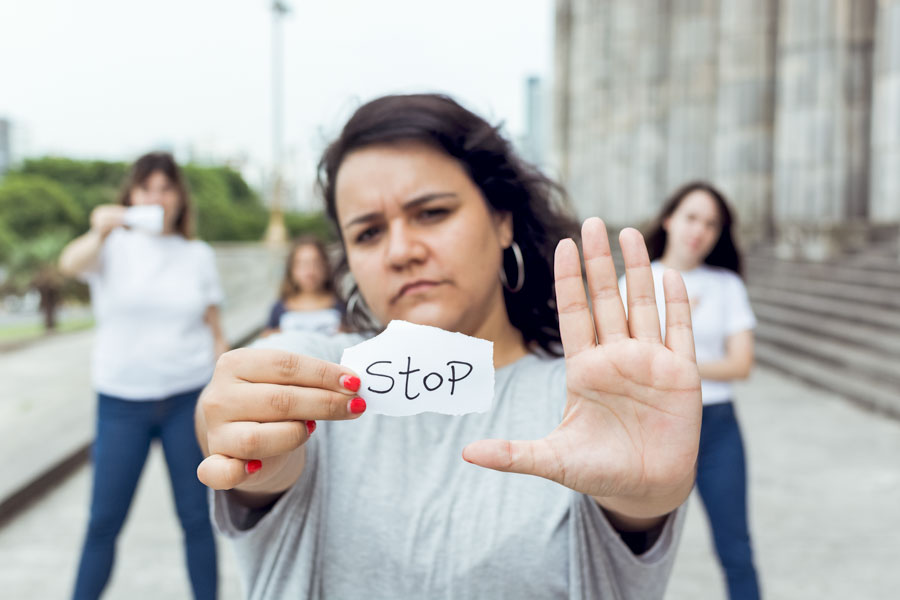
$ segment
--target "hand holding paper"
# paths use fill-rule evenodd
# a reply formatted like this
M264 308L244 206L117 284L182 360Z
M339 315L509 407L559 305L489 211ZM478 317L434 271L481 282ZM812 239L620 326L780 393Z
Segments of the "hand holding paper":
M123 220L123 224L146 232L158 235L163 232L164 224L164 210L162 206L158 205L139 205L129 207L126 211Z
M616 275L604 224L598 219L587 219L582 232L588 289L593 300L593 315L586 299L577 247L572 240L563 240L556 250L555 277L561 335L566 359L567 403L562 423L540 441L481 440L466 447L463 456L470 462L497 470L531 474L547 478L572 489L605 500L613 496L616 500L600 504L635 518L657 517L679 506L691 489L698 446L701 414L700 381L695 359L689 305L683 282L676 272L665 274L667 328L665 345L661 340L649 258L639 232L625 229L619 237L625 261L629 310L627 319L619 296Z

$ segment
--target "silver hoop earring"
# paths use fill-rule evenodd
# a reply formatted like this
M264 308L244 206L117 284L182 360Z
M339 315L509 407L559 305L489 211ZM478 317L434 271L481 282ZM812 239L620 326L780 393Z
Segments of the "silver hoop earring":
M353 290L348 298L346 308L346 312L349 322L354 326L363 329L371 329L376 328L376 322L370 314L362 298L358 288L354 286Z
M517 267L517 278L515 286L511 286L508 281L505 269L505 260L501 267L499 274L500 279L505 288L511 293L516 293L520 291L524 285L525 277L524 262L520 247L515 241L512 241L510 247L513 251Z
M346 309L347 315L353 315L359 302L359 294L358 289L354 289L348 298Z

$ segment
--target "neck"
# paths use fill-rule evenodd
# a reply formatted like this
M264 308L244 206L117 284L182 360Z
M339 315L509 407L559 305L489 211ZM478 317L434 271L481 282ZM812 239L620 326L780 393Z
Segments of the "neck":
M313 290L307 291L302 289L294 295L293 298L298 299L318 299L327 297L330 298L334 296L331 292L324 290Z
M670 251L666 250L660 260L663 265L668 268L674 269L680 272L690 271L698 267L701 263L692 259L688 259L676 256Z
M520 331L510 322L501 291L500 301L493 304L496 306L472 335L479 338L493 342L494 346L493 352L495 368L500 368L512 363L526 355L528 352Z

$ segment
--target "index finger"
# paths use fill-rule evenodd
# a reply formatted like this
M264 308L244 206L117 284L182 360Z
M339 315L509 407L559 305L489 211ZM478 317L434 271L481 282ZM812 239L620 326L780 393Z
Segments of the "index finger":
M335 391L353 395L360 388L360 379L353 371L341 365L283 350L263 348L242 348L225 353L220 357L216 367L217 372L221 369L233 376L246 382L291 385Z

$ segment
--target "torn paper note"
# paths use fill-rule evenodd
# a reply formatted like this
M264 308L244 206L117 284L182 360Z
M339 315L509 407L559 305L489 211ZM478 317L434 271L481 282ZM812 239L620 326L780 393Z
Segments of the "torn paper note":
M457 415L491 410L494 391L493 343L488 341L432 327L395 320L378 336L344 350L340 363L352 369L361 377L360 396L366 400L368 413L396 416L407 416L427 412Z
M164 224L164 208L160 205L139 205L129 207L126 211L123 219L123 223L130 227L154 234L158 234L162 233Z

